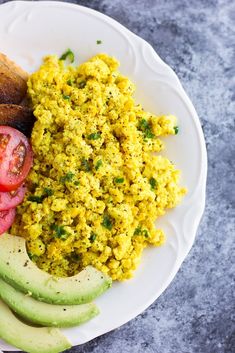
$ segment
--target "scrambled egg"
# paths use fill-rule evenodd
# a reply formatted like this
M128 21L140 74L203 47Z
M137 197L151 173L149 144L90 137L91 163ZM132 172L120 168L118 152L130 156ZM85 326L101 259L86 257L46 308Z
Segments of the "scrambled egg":
M28 193L23 203L18 207L16 220L11 230L12 234L20 235L26 238L29 254L41 269L58 276L71 276L87 265L91 265L111 276L113 280L122 280L130 278L140 261L143 249L149 245L158 246L164 244L164 235L162 229L156 229L154 222L170 208L175 207L180 201L186 190L178 185L179 172L168 159L151 152L161 152L164 143L158 137L177 133L176 118L172 116L156 116L143 110L140 105L136 105L133 98L134 86L130 80L119 73L117 60L101 53L78 67L67 66L55 56L47 56L42 67L29 78L28 91L32 101L36 122L33 129L31 140L34 153L34 165L28 178Z

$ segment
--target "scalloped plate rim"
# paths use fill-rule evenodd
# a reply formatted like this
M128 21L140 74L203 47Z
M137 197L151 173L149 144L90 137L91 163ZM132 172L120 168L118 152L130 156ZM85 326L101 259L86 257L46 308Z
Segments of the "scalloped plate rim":
M135 317L140 314L156 300L166 289L174 278L182 263L185 259L193 244L196 236L196 232L200 222L205 206L206 187L207 167L207 156L204 138L200 122L195 109L192 103L186 93L177 75L159 56L153 48L148 42L141 38L114 19L95 10L79 5L54 1L40 1L36 2L18 1L12 1L0 5L0 8L11 6L16 3L19 6L24 5L28 7L37 6L45 6L49 4L55 6L61 6L73 8L75 10L79 10L103 19L108 23L115 27L119 31L124 31L125 34L133 39L134 45L137 43L141 43L148 48L156 61L156 63L162 65L167 71L167 75L177 86L177 90L180 94L188 109L190 110L192 119L196 125L196 129L199 137L202 161L202 168L200 176L200 181L197 192L200 193L201 199L194 219L193 230L190 236L190 241L184 251L180 258L178 257L174 267L168 277L165 281L163 286L160 288L158 292L147 301L141 305L127 317L118 325L113 325L105 332L103 334L113 330L131 320ZM87 340L88 341L100 336L102 334L98 334ZM0 349L6 350L6 348L2 348L0 343Z

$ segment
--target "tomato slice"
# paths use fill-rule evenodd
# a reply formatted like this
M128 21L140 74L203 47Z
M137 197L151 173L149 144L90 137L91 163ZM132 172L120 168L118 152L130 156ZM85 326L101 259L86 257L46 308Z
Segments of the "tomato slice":
M13 224L16 212L16 210L17 209L13 208L5 211L0 211L0 235L7 231L11 226Z
M26 186L25 185L21 185L17 190L8 192L0 192L0 211L8 210L15 207L23 201L26 190Z
M26 136L19 131L11 127L7 126L0 126L0 191L10 191L15 190L21 185L28 174L30 169L32 165L33 157L32 150L29 142Z

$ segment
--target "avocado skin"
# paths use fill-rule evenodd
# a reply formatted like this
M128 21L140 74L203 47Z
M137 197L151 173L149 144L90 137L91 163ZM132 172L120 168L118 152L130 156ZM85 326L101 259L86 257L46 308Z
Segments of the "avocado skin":
M88 266L77 275L69 278L57 278L39 269L29 258L26 249L25 240L24 238L11 235L5 234L0 237L0 278L1 278L16 289L30 295L40 301L53 304L72 305L81 304L90 302L104 292L111 286L112 282L111 278L91 266Z
M34 327L27 325L19 320L15 316L4 302L0 299L0 317L5 319L1 320L0 331L0 338L7 342L7 343L16 347L28 353L59 353L63 351L72 347L71 343L67 339L62 333L59 329L55 328L42 327Z
M21 317L29 321L43 326L62 327L70 327L77 326L89 320L98 315L99 311L94 303L85 304L68 306L64 305L56 305L40 302L18 291L5 282L0 278L0 298L15 312Z

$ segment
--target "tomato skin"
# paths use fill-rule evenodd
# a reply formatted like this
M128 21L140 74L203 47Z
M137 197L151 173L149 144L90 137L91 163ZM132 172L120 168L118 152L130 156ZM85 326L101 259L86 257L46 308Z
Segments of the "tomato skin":
M0 191L11 191L15 190L23 183L29 172L31 167L32 167L33 157L32 149L28 140L27 137L17 130L8 126L0 126Z
M13 190L13 186L12 188L8 186L2 185L0 185L0 192L7 192L14 191L16 187L17 188L21 186L21 182L19 185L17 183L16 185Z
M0 192L0 211L3 211L8 210L15 207L23 201L26 191L26 187L25 185L21 185L17 190L10 192Z
M0 235L7 231L11 226L13 224L16 212L16 210L17 209L13 208L5 211L0 211Z

